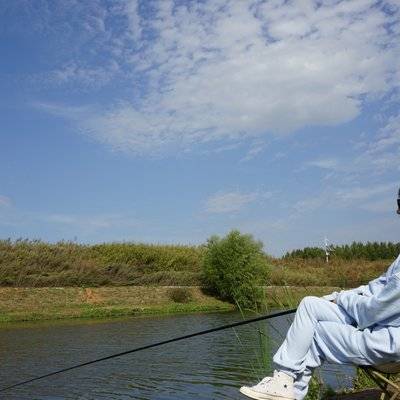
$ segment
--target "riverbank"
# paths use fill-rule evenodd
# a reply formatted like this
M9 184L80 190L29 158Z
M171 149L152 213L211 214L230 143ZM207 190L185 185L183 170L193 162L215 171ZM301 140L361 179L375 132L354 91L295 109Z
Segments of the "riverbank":
M131 286L127 287L75 288L74 287L58 288L0 288L0 323L27 321L81 318L106 318L147 314L167 314L220 311L228 311L234 308L231 304L221 301L203 293L199 287L174 288L168 287Z
M232 304L219 300L203 292L200 287L139 286L80 288L73 287L29 288L0 288L0 323L81 318L93 319L98 318L107 318L148 314L169 314L203 312L228 311L235 309ZM265 288L266 308L295 307L303 296L312 295L320 296L338 289L331 287L284 287L271 286Z

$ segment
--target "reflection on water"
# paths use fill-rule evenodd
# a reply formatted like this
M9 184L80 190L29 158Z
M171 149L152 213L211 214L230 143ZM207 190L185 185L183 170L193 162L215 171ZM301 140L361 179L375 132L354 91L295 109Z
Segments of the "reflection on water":
M50 400L139 399L143 400L242 399L237 388L243 384L254 383L271 370L272 366L261 368L260 340L265 349L267 364L281 342L292 318L284 316L264 323L254 324L202 336L117 358L44 379L6 392L1 398L13 400ZM54 324L36 324L28 326L15 326L0 330L0 354L1 360L0 377L1 387L82 362L116 353L161 340L237 321L243 318L237 313L205 314L136 318L93 323L81 322ZM328 365L322 373L325 382L335 387L346 384L344 377L352 375L352 368Z

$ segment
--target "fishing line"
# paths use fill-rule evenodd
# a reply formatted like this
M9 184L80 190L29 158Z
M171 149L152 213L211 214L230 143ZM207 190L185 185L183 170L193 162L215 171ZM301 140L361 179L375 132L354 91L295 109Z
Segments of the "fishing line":
M294 313L296 309L287 310L249 319L209 329L162 341L122 352L75 365L24 381L14 384L4 388L0 389L1 392L36 381L42 379L59 374L75 369L96 363L107 360L148 349L179 341L219 331L244 325L268 319Z

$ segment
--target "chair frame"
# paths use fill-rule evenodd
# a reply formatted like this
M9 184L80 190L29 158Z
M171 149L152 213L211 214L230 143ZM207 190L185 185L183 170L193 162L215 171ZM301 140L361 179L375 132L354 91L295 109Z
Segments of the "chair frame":
M372 366L359 366L379 387L382 391L381 395L380 400L391 400L400 399L400 387L397 383L390 379L391 376L398 374L398 372L394 373L388 372L382 372Z

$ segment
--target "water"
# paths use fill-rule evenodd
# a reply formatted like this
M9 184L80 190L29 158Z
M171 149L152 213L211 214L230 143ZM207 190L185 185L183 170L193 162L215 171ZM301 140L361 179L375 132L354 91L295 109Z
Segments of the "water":
M241 385L255 382L268 373L272 367L261 368L259 359L260 351L258 328L265 331L264 344L269 361L280 343L290 323L291 317L284 316L267 323L253 324L194 338L95 364L25 385L0 394L0 399L21 400L91 400L100 399L115 400L136 399L145 400L244 399L237 391ZM13 326L0 330L0 386L3 387L79 363L127 350L154 342L241 320L240 313L215 313L207 314L135 318L111 321L47 323ZM351 383L347 377L353 374L352 368L329 365L322 372L323 380L334 387L347 386Z

